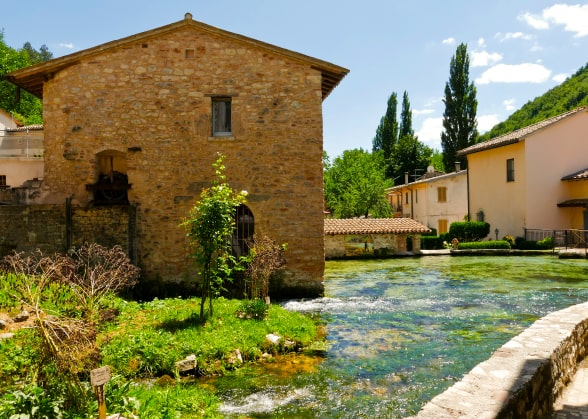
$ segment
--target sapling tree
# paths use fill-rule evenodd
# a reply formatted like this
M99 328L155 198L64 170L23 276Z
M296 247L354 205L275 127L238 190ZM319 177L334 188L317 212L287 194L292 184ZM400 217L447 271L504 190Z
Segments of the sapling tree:
M213 316L213 300L223 288L223 283L230 278L232 271L239 269L241 260L237 260L231 253L231 238L235 225L234 217L237 207L245 202L247 193L244 191L236 192L226 183L225 168L223 164L224 156L219 153L217 159L213 166L216 176L212 181L210 187L202 190L199 200L191 210L189 216L181 225L186 229L193 255L199 263L201 280L201 294L200 319L204 320L204 309L206 300L209 300L209 314Z

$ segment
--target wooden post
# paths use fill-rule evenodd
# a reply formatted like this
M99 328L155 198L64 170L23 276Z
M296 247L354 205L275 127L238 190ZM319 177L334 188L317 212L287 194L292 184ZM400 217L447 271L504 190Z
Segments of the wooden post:
M110 377L110 366L103 366L105 367L98 368L91 371L90 379L92 387L94 387L94 391L98 400L98 407L99 419L106 419L106 407L104 389L104 384L109 381Z

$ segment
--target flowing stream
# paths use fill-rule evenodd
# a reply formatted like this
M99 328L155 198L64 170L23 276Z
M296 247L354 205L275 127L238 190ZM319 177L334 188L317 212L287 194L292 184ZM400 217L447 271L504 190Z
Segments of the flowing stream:
M325 298L283 302L285 308L318 316L328 332L324 348L302 354L285 356L275 362L242 369L214 382L224 403L220 411L228 418L250 417L263 418L397 418L415 414L423 404L453 384L478 363L488 358L494 351L537 319L551 312L588 300L588 262L584 260L564 260L551 256L515 257L478 257L426 256L420 258L327 262L325 273Z

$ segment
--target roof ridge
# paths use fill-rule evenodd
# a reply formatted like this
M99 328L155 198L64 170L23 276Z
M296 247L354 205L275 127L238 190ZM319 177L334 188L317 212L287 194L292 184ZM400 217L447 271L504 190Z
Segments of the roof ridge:
M582 111L588 110L588 106L582 106L537 122L502 135L480 143L475 144L464 149L458 150L457 155L463 155L470 154L470 153L498 147L517 142L522 138L530 134L532 134L559 121Z

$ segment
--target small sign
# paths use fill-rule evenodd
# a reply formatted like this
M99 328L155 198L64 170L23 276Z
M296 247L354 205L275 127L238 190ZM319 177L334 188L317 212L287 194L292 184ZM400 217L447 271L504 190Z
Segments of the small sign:
M98 368L90 371L90 377L91 385L94 387L102 386L103 385L110 380L110 366L103 366L105 367Z

